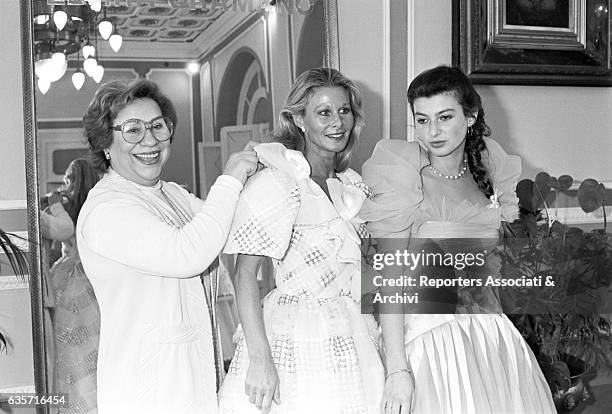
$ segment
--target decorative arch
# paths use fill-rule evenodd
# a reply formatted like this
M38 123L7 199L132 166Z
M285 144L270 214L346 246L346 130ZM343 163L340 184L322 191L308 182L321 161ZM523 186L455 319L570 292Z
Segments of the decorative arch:
M272 107L264 70L255 53L250 48L242 48L237 50L230 60L222 79L216 111L216 127L215 140L219 140L221 128L227 126L257 124L266 122L272 125L273 118Z

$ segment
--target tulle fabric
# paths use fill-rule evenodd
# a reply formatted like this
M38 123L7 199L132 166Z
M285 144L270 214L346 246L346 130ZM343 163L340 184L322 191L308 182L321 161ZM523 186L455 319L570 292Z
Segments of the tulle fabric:
M422 149L418 143L399 140L382 140L378 142L372 156L362 167L364 182L374 189L374 196L364 202L360 215L368 224L368 230L373 237L406 237L416 234L421 224L429 219L467 223L471 222L475 224L486 223L498 226L501 220L511 221L518 216L518 201L514 189L521 172L521 162L518 156L508 155L497 142L485 137L487 150L482 153L483 163L488 167L493 187L497 191L499 208L473 209L469 204L455 209L453 205L439 205L423 206L423 198L421 172L429 163L426 151ZM436 210L443 213L445 218L436 214Z

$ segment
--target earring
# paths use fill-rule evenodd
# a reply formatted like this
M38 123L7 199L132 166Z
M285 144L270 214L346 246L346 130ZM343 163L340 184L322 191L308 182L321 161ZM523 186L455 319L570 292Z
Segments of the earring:
M105 151L105 156L108 161L112 160L111 159L111 157L110 153L106 152Z
M473 129L472 131L472 126L469 126L467 129L467 135L470 136L472 135Z

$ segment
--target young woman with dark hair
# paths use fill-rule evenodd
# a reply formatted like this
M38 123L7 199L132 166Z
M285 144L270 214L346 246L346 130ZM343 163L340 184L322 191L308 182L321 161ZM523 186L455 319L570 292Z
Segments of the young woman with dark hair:
M498 143L489 138L490 130L485 122L481 99L468 77L456 68L440 66L419 74L409 86L408 98L414 118L417 141L383 140L378 143L371 158L363 164L364 181L373 187L374 197L365 201L361 214L383 253L400 250L460 253L490 251L497 242L501 221L513 221L518 214L518 202L514 191L521 169L520 158L506 153ZM384 347L384 359L387 371L383 403L384 414L415 413L554 413L555 409L549 388L531 350L506 316L502 312L496 288L486 286L481 288L455 288L454 298L444 297L438 289L421 289L422 302L411 312L404 312L402 305L387 305L380 316ZM448 268L433 269L439 278L462 276L467 279L499 274L499 263L489 254L481 268L453 269L449 277ZM427 306L446 310L451 300L454 313L416 313ZM397 265L384 270L386 277L397 277L403 269ZM432 269L415 269L415 275L420 275Z

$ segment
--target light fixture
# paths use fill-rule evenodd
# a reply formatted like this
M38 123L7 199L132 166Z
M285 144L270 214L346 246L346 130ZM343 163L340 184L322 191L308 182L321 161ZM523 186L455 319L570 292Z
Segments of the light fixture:
M85 72L88 76L92 77L95 69L98 65L97 61L94 57L90 57L86 59L85 59L83 64L83 68Z
M38 89L47 91L50 85L64 76L68 65L67 60L71 60L71 67L75 70L72 74L73 85L78 90L82 88L85 78L84 73L93 78L96 82L100 82L104 75L104 68L100 65L97 46L98 30L103 38L108 41L111 48L116 52L121 49L123 40L110 19L106 17L106 6L102 15L101 12L104 0L90 0L77 2L73 1L47 0L32 0L32 12L35 70L37 78L42 80ZM83 54L83 66L80 70L80 54ZM73 66L75 60L77 65Z
M95 47L92 45L88 44L84 45L82 49L82 54L84 59L86 59L90 57L94 57L95 55Z
M51 58L53 64L57 66L58 68L65 64L66 62L66 56L61 52L56 52L55 54L54 52Z
M81 89L85 81L85 74L80 70L79 66L80 62L79 55L77 52L77 68L75 72L73 73L71 78L73 85L77 91Z
M82 87L85 81L85 75L78 67L77 70L73 73L72 78L72 83L76 90L80 90Z
M189 62L186 67L187 71L192 74L198 74L200 70L200 64L197 62Z
M110 45L114 52L118 52L120 49L122 45L122 36L115 32L115 33L110 36L109 41Z
M49 15L45 14L40 14L42 15L37 15L34 19L36 25L43 25L49 22Z
M43 95L46 94L50 87L51 82L43 78L39 78L37 82L38 87L40 91Z
M111 35L113 32L113 25L111 21L107 18L106 13L107 10L105 6L103 14L103 18L99 21L98 25L98 29L101 36L104 40L108 40Z
M100 12L102 7L102 0L88 0L89 5L90 3L90 7L93 11L97 12Z
M104 40L108 40L113 30L113 26L112 22L108 19L104 19L99 22L98 26L99 32L101 36Z
M50 82L54 82L60 79L65 74L67 67L67 61L60 65L54 62L52 58L46 58L44 59L40 59L35 62L35 72L36 76L40 79L44 79Z
M104 67L100 65L97 65L93 70L92 77L96 83L100 83L103 77L104 73Z
M60 9L53 12L53 20L55 25L59 31L63 30L68 20L68 16L66 12L65 11Z

